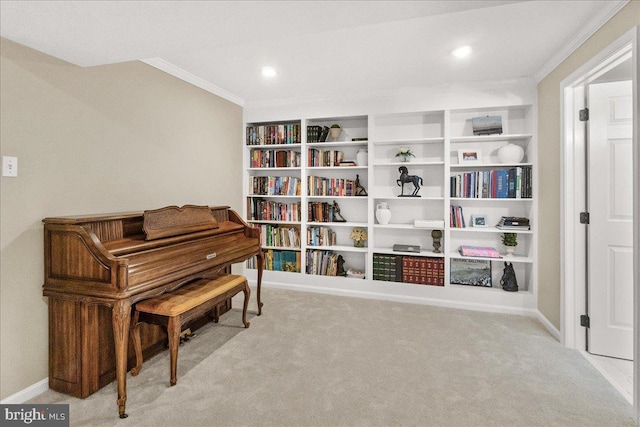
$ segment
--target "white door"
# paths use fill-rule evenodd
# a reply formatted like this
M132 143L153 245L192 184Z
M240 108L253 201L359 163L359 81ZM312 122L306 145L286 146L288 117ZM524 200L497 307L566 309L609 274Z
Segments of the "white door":
M588 352L595 354L633 360L633 252L632 133L632 81L591 84L588 89L589 105L589 165L588 200L590 223L588 227L589 278L588 300L590 324L588 331Z

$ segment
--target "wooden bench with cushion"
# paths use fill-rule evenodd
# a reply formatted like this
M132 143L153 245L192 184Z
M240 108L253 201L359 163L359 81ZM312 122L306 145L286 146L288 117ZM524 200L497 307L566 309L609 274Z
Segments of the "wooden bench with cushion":
M219 315L218 308L220 303L242 291L244 295L244 302L242 320L245 328L249 327L250 323L246 321L246 315L250 292L246 277L238 275L224 274L214 278L203 278L189 283L171 292L165 293L153 298L142 301L136 304L132 320L131 332L136 358L136 366L130 371L134 377L140 372L143 360L140 336L138 326L143 322L166 326L168 336L170 352L170 383L172 387L177 381L177 358L182 328L188 322L213 310L213 320L217 323Z

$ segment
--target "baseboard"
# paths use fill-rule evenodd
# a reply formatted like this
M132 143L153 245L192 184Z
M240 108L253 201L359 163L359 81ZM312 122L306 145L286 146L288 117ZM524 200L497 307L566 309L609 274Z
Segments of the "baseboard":
M43 393L49 389L49 382L48 377L12 395L0 401L1 404L22 404Z
M267 282L263 281L263 286L282 289L305 292L316 293L381 300L405 303L428 305L450 308L506 314L511 314L532 317L536 317L535 310L530 309L478 303L456 301L452 300L398 295L368 291L350 290L317 286L301 285L271 281Z
M608 371L601 366L595 358L591 356L591 354L586 351L582 350L578 350L589 363L610 383L622 396L629 404L633 406L633 397L627 394L617 381L612 377Z
M535 316L543 325L554 338L560 342L562 342L561 338L561 334L559 330L538 310L535 310Z

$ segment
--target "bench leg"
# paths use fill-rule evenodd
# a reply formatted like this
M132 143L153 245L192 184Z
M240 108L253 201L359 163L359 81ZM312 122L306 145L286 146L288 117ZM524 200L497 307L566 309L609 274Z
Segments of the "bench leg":
M170 317L168 323L167 331L168 335L170 351L170 385L172 386L177 383L177 361L179 344L180 340L181 324L179 317Z
M243 289L244 297L244 303L243 308L242 321L244 325L245 328L249 328L250 324L250 323L246 321L246 316L250 294L250 289L247 282L245 282L245 285Z
M137 376L140 372L143 361L142 349L139 328L139 312L135 309L131 324L130 333L132 339L136 360L136 364L131 370L132 376Z

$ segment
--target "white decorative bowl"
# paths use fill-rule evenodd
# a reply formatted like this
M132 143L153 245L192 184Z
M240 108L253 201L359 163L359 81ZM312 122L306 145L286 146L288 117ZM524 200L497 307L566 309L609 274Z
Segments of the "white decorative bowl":
M513 164L520 163L524 157L524 150L520 145L509 143L498 150L498 157L500 162L504 164Z

